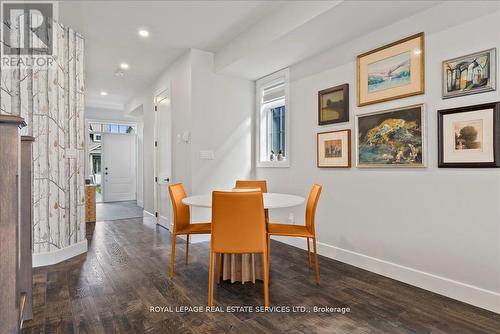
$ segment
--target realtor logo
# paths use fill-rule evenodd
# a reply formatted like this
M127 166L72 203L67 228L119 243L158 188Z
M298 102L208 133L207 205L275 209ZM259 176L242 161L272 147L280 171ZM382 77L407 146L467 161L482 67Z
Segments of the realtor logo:
M54 16L54 2L32 2L2 1L2 55L52 55L53 32L52 23Z

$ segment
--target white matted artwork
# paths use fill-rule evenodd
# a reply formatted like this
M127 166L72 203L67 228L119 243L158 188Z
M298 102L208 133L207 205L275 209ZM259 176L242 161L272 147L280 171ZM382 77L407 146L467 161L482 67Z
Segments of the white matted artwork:
M344 130L317 133L317 168L351 168L351 129L344 129Z
M495 123L499 112L499 104L492 103L484 105L458 108L439 111L439 167L497 167L498 163L497 158L498 154L498 127Z
M444 115L443 120L443 141L444 147L443 158L444 162L494 162L493 145L493 109L487 109L464 113Z

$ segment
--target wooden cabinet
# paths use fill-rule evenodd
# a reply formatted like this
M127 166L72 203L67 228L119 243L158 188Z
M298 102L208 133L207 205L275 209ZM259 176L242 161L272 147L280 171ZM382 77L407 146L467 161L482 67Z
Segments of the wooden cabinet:
M96 186L94 185L85 185L85 210L86 216L85 221L88 222L96 222Z
M20 326L20 298L18 285L19 255L19 232L20 222L19 211L20 189L20 137L19 128L25 125L24 120L18 116L0 115L0 187L1 191L0 200L0 318L0 333L18 333Z
M33 243L32 236L33 219L32 212L33 205L32 194L32 146L34 138L30 136L22 136L21 139L20 167L21 171L20 184L21 193L20 194L20 226L19 230L20 234L19 238L20 246L19 285L19 291L23 302L20 303L21 321L31 319L32 315L32 243Z

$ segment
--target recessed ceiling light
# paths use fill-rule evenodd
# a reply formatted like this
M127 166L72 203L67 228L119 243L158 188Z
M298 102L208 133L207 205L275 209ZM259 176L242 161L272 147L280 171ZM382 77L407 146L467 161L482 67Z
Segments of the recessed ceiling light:
M120 68L125 70L128 69L129 69L129 64L128 64L124 62L123 62L121 63L120 64Z
M149 37L150 34L149 31L148 31L144 29L140 29L138 32L139 36L143 37L146 38L144 37Z
M100 94L102 96L106 96L109 94L107 92L103 91L101 91Z

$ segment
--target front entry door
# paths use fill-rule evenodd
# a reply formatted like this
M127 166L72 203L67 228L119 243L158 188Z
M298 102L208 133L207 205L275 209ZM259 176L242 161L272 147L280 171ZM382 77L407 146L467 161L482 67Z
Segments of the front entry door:
M136 136L129 134L122 134L102 133L103 166L103 202L123 201L136 200Z

